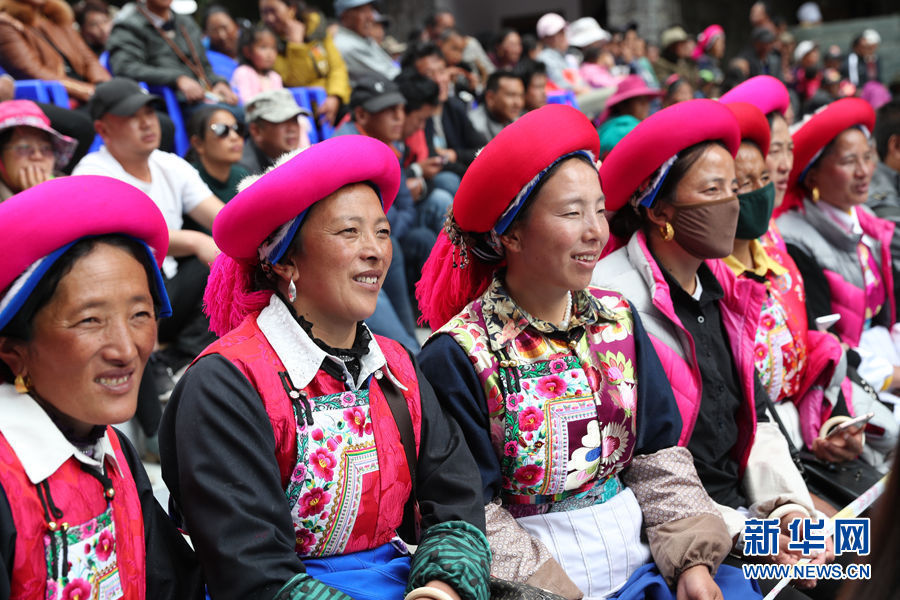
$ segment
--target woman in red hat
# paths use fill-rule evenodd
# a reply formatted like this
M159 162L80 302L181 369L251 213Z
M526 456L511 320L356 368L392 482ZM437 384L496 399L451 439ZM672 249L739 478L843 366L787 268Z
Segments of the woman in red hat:
M755 361L757 372L771 402L778 408L795 444L808 446L820 459L832 462L842 462L856 458L863 450L862 427L844 437L827 437L828 431L822 427L827 421L831 427L851 418L840 388L851 394L850 381L844 383L843 350L835 336L808 327L804 281L794 260L781 246L761 244L760 237L768 230L775 201L775 190L770 178L765 149L769 148L769 125L763 113L753 105L741 101L726 104L737 119L741 129L742 141L735 160L741 206L733 251L724 261L736 276L765 283L767 295L763 305L755 340Z
M795 155L785 207L789 209L777 219L789 252L798 266L806 287L806 305L810 327L818 318L839 315L828 329L853 350L848 356L851 375L857 374L879 391L894 391L900 387L900 351L890 331L896 321L893 273L890 242L894 233L894 225L874 215L864 204L868 196L868 186L874 170L875 152L869 140L869 133L874 125L875 115L870 105L857 98L838 100L814 115L794 133ZM845 397L849 414L869 412L869 407L856 406L854 400L868 400L867 396L847 393ZM889 428L882 447L885 453L893 447L897 433L896 423L888 418L884 424ZM877 401L870 408L880 411ZM879 441L870 436L869 443Z
M812 501L778 427L765 417L766 393L756 374L754 344L766 288L749 279L739 279L718 260L731 253L740 210L734 159L740 145L740 128L731 111L722 104L706 99L684 102L655 113L624 138L609 155L600 170L609 209L617 211L611 222L612 232L628 243L599 262L592 282L619 290L633 303L644 322L672 386L683 423L678 442L689 450L702 483L721 511L738 553L743 550L742 539L747 518L779 518L785 535L793 518L815 515ZM798 557L782 545L781 553L771 558L779 562L794 562ZM815 561L821 562L827 557L823 552Z
M213 265L205 299L212 328L222 337L206 349L185 374L173 393L160 428L160 456L177 515L194 544L213 600L255 598L396 599L475 600L487 600L489 555L475 465L456 425L442 416L432 390L406 349L395 341L372 335L363 321L371 316L391 258L390 228L386 215L401 182L394 151L372 137L346 136L323 141L273 168L237 194L215 220L212 234L223 252ZM404 538L419 545L413 559L397 536L402 524Z
M43 182L0 204L0 335L0 597L14 600L95 598L172 599L203 598L198 566L191 550L156 501L146 473L131 442L111 427L134 416L142 374L156 338L156 319L172 313L158 267L168 248L168 229L156 205L138 189L110 178L88 176Z
M662 368L637 314L620 294L588 285L608 236L603 197L595 164L599 140L590 122L574 108L549 105L525 115L494 138L472 163L459 188L446 228L429 258L417 290L423 317L436 330L419 357L446 411L460 423L481 475L493 575L532 584L571 598L600 598L614 593L623 598L642 598L649 585L661 590L677 588L678 598L722 597L717 582L728 597L757 597L737 570L719 566L732 545L723 522L699 481L688 452L676 446L682 423ZM536 145L532 142L547 131L560 132ZM643 533L649 540L649 548L640 541Z

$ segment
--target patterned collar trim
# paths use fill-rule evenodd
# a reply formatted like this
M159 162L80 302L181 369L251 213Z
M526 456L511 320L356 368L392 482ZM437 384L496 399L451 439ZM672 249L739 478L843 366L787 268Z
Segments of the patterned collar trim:
M576 328L594 324L602 320L615 321L617 317L586 289L573 292L573 313L567 328L561 329L558 325L534 317L517 305L509 295L502 282L502 274L497 273L489 287L482 296L482 310L485 318L486 330L493 351L501 350L530 326L539 332L550 335L564 334Z
M284 365L294 386L300 389L307 387L315 377L325 360L335 361L344 374L344 381L351 389L356 390L363 386L368 377L378 370L386 367L386 360L373 336L370 336L368 352L360 358L361 366L359 375L354 382L343 361L338 358L330 355L316 344L293 317L284 303L277 294L272 296L268 305L261 312L257 318L257 324Z

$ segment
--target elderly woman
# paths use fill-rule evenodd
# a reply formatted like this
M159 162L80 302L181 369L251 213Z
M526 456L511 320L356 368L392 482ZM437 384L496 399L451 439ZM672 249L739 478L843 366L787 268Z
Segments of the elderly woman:
M874 170L874 150L868 139L875 120L874 110L864 101L850 97L833 103L807 121L794 133L795 161L790 175L789 188L783 209L787 209L777 220L789 253L798 266L806 287L806 305L810 326L819 317L837 313L841 318L829 329L854 351L848 357L852 365L858 361L857 373L877 390L896 390L900 385L900 353L889 332L896 319L890 240L895 233L893 224L874 216L864 204L868 195L868 185ZM885 452L893 446L892 440L887 440Z
M11 100L0 103L0 203L13 195L52 178L55 172L65 167L71 157L77 143L74 139L59 133L52 128L47 117L35 103L27 100Z
M178 513L198 553L212 598L402 598L406 590L411 598L487 600L489 553L478 492L477 471L456 424L441 415L433 392L406 350L396 342L372 335L363 321L372 314L391 258L390 228L385 215L400 186L399 166L393 150L371 137L344 136L324 141L283 162L239 193L221 212L214 225L214 238L223 252L213 266L206 297L212 328L223 337L204 351L176 387L162 423L159 439L164 476ZM396 534L403 521L405 538L419 546L411 561ZM423 533L416 541L413 521Z
M682 426L671 391L653 347L630 303L617 293L587 286L608 236L603 197L594 162L599 140L588 118L571 107L551 105L526 114L495 137L475 159L463 179L446 229L431 255L417 290L424 319L438 329L421 354L422 365L446 410L457 419L479 465L494 575L532 584L571 598L600 598L615 593L641 598L648 585L662 590L677 587L678 598L721 597L714 574L727 597L757 597L735 569L718 567L732 545L724 524L698 478L687 450L675 446ZM562 132L537 146L529 142L546 131Z
M169 247L166 223L153 202L136 188L106 177L62 178L33 187L0 205L0 250L4 257L0 270L0 394L0 566L0 598L202 598L198 569L191 551L156 502L148 478L133 446L109 425L126 421L135 413L139 383L156 337L156 319L171 312L158 266Z
M731 253L740 208L733 157L740 147L740 128L727 107L710 100L691 100L662 110L641 123L614 148L600 170L607 197L607 208L617 211L610 228L627 244L599 262L592 281L620 291L635 304L672 385L683 423L678 442L690 451L703 485L719 506L739 553L746 517L780 519L785 535L793 518L815 514L811 498L789 454L783 435L765 416L766 394L754 369L754 343L766 287L747 279L739 279L718 260ZM799 557L782 543L776 562L793 562ZM826 558L825 552L816 559L820 563Z

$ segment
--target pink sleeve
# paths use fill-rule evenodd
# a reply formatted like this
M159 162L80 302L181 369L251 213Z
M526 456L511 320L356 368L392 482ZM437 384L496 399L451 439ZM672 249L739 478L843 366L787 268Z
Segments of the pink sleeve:
M249 65L239 65L233 73L230 84L237 94L241 102L245 103L250 99L261 91L260 78L253 67Z

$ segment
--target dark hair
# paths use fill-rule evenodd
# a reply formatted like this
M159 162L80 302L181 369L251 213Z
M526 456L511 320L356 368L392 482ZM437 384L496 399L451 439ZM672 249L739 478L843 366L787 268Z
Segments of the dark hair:
M0 148L3 148L11 139L17 127L9 127L0 131Z
M494 37L492 43L492 47L495 48L503 43L506 37L512 34L519 34L516 30L512 28L507 27L501 29Z
M706 152L710 148L716 145L727 149L720 140L707 140L688 147L679 152L655 198L653 205L657 207L661 203L671 203L675 201L675 195L678 184L686 174ZM645 224L647 207L635 208L630 201L626 201L625 205L615 213L610 222L610 231L616 236L627 241L633 233L642 228ZM657 176L659 168L649 177L650 181Z
M530 33L522 35L523 57L527 57L537 46L539 42L538 38L533 34Z
M588 47L583 50L583 62L588 63L595 63L604 51L602 47L597 45L593 45Z
M240 62L247 65L253 66L250 60L246 55L245 50L253 46L256 42L259 36L264 33L268 33L273 36L277 43L279 39L275 32L263 22L259 22L251 27L241 29L237 49Z
M210 125L213 115L220 111L229 112L220 105L206 105L199 108L192 113L187 125L186 129L189 139L195 136L204 140ZM184 158L189 162L194 162L199 159L192 144Z
M93 12L102 13L109 16L109 8L106 2L102 0L82 0L73 6L73 10L76 21L80 28L83 27L88 15Z
M38 312L51 301L63 277L69 273L78 260L90 254L97 245L104 244L118 248L127 252L141 264L144 269L153 300L155 314L158 315L162 304L160 292L155 286L155 265L142 244L133 238L120 234L105 234L100 236L85 238L78 241L56 260L37 284L22 306L5 327L0 332L0 336L25 342L31 341L33 334L33 321ZM0 378L11 381L15 378L9 366L0 359Z
M441 43L445 42L452 37L457 37L465 38L457 29L453 28L447 28L442 31L439 37Z
M452 12L448 10L437 10L437 11L430 13L426 16L425 23L426 28L432 28L437 25L437 21L439 16L445 14L450 14L452 17Z
M439 97L440 93L440 89L437 83L415 71L402 71L395 81L405 99L405 110L407 113L415 111L426 105L438 106L440 103Z
M408 49L401 59L401 68L414 68L417 61L430 56L436 56L444 61L444 56L438 46L432 42L428 41L418 41L410 44Z
M496 70L490 74L485 84L484 90L486 94L487 91L495 92L499 90L501 79L515 79L521 81L521 77L513 71L507 70Z
M900 100L894 100L885 104L878 109L873 135L879 157L883 160L886 158L888 151L888 144L892 135L900 135Z
M523 57L516 66L513 72L521 79L526 90L529 86L534 76L539 74L546 75L547 71L546 66L543 62L533 60L524 55Z
M209 18L213 15L223 13L234 20L229 11L226 7L220 4L210 4L205 10L202 17L201 24L204 31L207 27Z
M775 120L779 118L787 123L787 119L781 112L777 110L773 110L765 115L771 131L771 129L775 121Z

